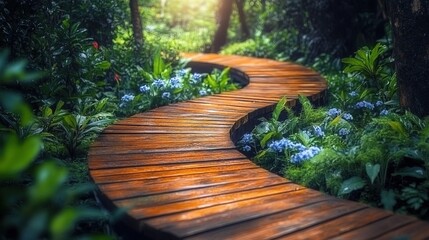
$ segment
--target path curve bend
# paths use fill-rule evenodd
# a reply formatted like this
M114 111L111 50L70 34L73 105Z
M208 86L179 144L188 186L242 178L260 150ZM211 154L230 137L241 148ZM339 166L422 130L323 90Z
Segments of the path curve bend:
M298 185L258 167L236 149L233 141L259 118L270 112L278 100L285 95L290 99L289 104L293 105L298 94L307 96L314 102L323 101L327 87L326 82L318 73L297 64L239 56L224 56L213 54L187 54L191 66L200 71L209 70L214 67L231 67L234 78L248 84L243 89L173 104L148 111L117 122L105 129L92 145L88 155L90 176L98 188L98 196L108 210L125 209L126 213L122 221L138 238L161 239L319 239L389 239L395 236L408 236L412 239L429 239L429 224L412 217L400 216L362 204L338 199Z

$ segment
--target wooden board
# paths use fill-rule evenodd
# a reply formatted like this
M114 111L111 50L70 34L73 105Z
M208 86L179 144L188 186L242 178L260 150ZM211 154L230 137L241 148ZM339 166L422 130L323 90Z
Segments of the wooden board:
M315 101L323 100L327 86L326 82L318 73L297 64L279 62L267 59L209 54L185 54L191 59L190 66L219 67L230 67L240 81L248 84L242 89L165 106L121 120L105 129L92 145L89 152L89 162L90 176L98 188L99 197L109 210L125 209L124 223L129 225L137 238L160 239L299 239L389 239L404 235L412 239L429 239L429 223L410 217L397 215L358 203L338 199L298 185L258 167L237 150L231 138L251 126L246 125L271 111L280 98L287 96L290 106L294 105L298 95L304 95Z

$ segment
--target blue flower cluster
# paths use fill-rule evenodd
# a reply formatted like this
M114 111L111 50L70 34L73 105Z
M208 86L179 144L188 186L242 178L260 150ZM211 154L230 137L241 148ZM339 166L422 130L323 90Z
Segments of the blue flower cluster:
M380 116L385 116L389 114L389 111L385 109L384 109L380 112Z
M341 128L338 133L340 136L345 136L349 134L350 134L350 130L346 128Z
M358 93L355 91L353 91L349 93L349 96L354 97L358 96Z
M341 114L341 110L336 108L332 108L328 110L327 114L328 116L333 118Z
M175 72L177 77L182 77L186 75L187 73L188 72L184 69L179 69L181 70L178 70Z
M250 147L252 146L246 145L242 147L242 150L245 152L250 152L252 148Z
M193 73L195 74L192 74L190 81L191 79L191 83L196 84L200 83L202 80L202 76L203 78L202 74L197 73Z
M144 93L148 93L150 91L150 87L146 85L142 85L142 87L141 85L139 89L140 91L140 92Z
M204 89L202 89L199 91L199 95L204 96L205 96L209 93Z
M357 103L356 102L355 108L359 109L366 108L370 110L373 110L374 109L374 105L372 103L365 101L361 101Z
M348 113L344 113L342 117L344 119L348 121L349 121L353 120L353 116L352 115Z
M384 105L384 103L383 102L379 100L379 101L376 102L375 105L376 106L378 107Z
M240 141L242 143L247 145L248 144L254 143L254 141L253 134L249 133L247 133L243 135Z
M174 77L170 79L170 83L172 88L175 89L181 88L182 86L180 79L181 78L175 77Z
M126 95L122 96L121 101L124 102L128 102L133 101L135 96L131 94L124 94Z
M298 153L291 156L291 162L295 164L298 164L304 161L308 160L312 158L321 152L322 149L318 147L315 147L313 146Z
M282 139L276 141L272 141L268 146L270 151L280 153L287 149L299 151L302 151L306 149L305 146L299 143L292 142L292 141L286 138L282 138Z
M169 92L163 92L162 94L162 98L165 99L169 99L171 95L171 93Z
M325 135L325 134L320 126L313 126L314 134L319 137L324 137Z
M165 87L165 82L163 80L159 79L158 79L154 81L153 80L152 86L157 88L161 88Z

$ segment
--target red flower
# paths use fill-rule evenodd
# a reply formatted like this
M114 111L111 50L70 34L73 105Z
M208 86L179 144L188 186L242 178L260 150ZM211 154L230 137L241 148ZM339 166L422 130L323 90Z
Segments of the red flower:
M95 49L99 49L99 45L97 41L93 41L92 44L92 45Z
M118 84L119 82L121 79L120 80L120 75L119 74L115 72L114 75L114 79Z

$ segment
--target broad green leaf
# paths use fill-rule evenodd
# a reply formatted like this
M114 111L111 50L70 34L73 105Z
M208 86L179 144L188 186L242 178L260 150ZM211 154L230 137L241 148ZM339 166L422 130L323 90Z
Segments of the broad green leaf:
M380 164L376 164L374 165L370 163L367 163L366 166L366 172L369 178L370 178L371 184L375 183L374 182L374 181L378 175L380 170Z
M338 195L341 195L348 194L356 190L362 189L366 184L364 180L362 178L358 177L353 177L344 181L341 186L339 191Z
M30 188L30 194L33 200L38 203L45 201L53 197L61 186L66 180L68 175L67 169L59 166L55 163L51 161L47 161L49 162L45 162L37 168L35 181L35 185Z
M426 179L427 177L426 169L425 171L423 168L417 167L406 167L399 170L392 174L392 176L393 176L412 177L420 179Z
M262 148L264 148L269 140L277 133L274 132L269 132L269 133L265 135L263 139L262 139L260 143Z
M6 177L13 176L19 173L28 167L32 161L36 158L41 148L42 144L40 138L35 136L29 137L20 142L16 135L8 135L4 148L0 153L0 177Z
M76 209L70 207L64 209L59 213L55 216L53 218L50 225L50 230L54 239L59 239L65 236L67 232L68 232L73 229L76 221L77 221L78 217L78 213Z
M161 57L160 52L157 52L155 55L153 62L153 75L158 78L162 76L162 73L165 67L165 64Z
M103 70L107 70L111 67L111 63L107 61L103 61L101 62L100 62L96 64L95 63L95 67L100 69Z
M407 132L401 123L397 121L388 121L388 123L394 131L395 131L403 136L407 136L408 135Z
M329 124L329 126L334 126L340 123L342 119L342 115L338 115L337 117L332 120Z
M393 190L385 191L387 190L382 190L381 195L381 202L384 208L384 209L389 210L391 211L396 204L395 193L394 194Z
M277 104L272 114L272 118L276 121L278 121L279 118L281 113L283 110L285 106L287 100L286 97L283 97Z

